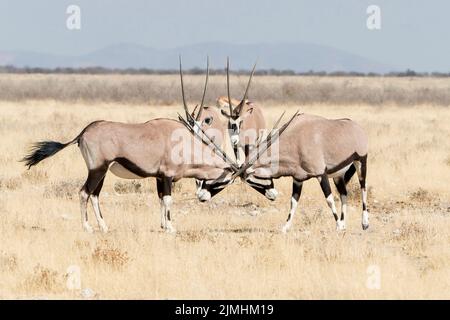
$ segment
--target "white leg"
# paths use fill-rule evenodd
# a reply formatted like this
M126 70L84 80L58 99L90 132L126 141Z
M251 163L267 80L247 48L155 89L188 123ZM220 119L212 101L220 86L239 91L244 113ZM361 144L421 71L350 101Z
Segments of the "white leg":
M108 228L103 218L102 217L99 205L99 200L98 196L92 194L90 198L94 211L99 227L100 228L102 232L106 233L108 232Z
M292 224L292 221L296 211L298 205L298 201L292 197L291 196L291 201L290 210L287 222L285 224L282 229L282 232L285 233L289 230Z
M166 227L165 230L170 233L172 233L176 232L175 228L172 226L171 222L170 209L172 202L172 197L169 195L165 195L167 196L163 196L163 202L165 214Z
M204 189L202 189L198 191L197 196L199 200L203 202L204 201L209 201L211 198L211 194L208 190Z
M160 199L160 208L161 224L161 228L164 229L166 228L165 210L165 207L162 199Z
M336 219L336 229L338 230L342 230L341 227L341 225L339 219L336 217L338 217L334 199L333 194L330 194L326 199L328 205L332 211L333 215Z
M357 161L355 162L354 162L359 180L361 188L362 198L362 204L363 208L362 217L362 226L363 230L366 230L369 226L369 217L367 209L367 187L365 175L363 177L362 170L362 166L361 162Z
M91 226L90 226L88 222L87 207L87 203L89 198L89 194L83 189L79 192L80 198L80 204L81 214L82 228L87 232L92 234L93 230Z
M278 191L274 188L270 188L272 189L267 189L265 192L265 197L272 201L276 199L278 195Z
M369 226L369 217L367 209L367 193L366 188L362 188L362 200L363 204L362 223L362 227L365 231Z
M346 195L342 195L340 196L341 204L341 219L337 221L339 230L344 230L346 229L346 225L347 207L347 197Z
M302 184L302 182L298 182L294 180L292 193L290 205L290 210L287 221L283 227L281 232L285 233L290 229L298 204L299 199L301 194Z

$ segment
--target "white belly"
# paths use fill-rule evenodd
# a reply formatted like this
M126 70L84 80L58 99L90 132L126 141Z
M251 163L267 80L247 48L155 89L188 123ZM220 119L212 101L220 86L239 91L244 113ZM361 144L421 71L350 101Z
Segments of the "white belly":
M352 163L347 166L341 169L340 170L328 175L329 179L330 178L338 177L344 175L347 170L349 169L352 164Z
M144 179L128 170L117 162L114 162L110 165L109 169L113 174L121 178L126 179Z

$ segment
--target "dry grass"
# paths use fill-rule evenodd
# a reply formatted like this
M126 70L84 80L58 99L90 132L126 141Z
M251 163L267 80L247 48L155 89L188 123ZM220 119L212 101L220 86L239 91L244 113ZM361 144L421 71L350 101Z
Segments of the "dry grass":
M251 97L257 101L264 101L274 104L311 104L316 103L342 105L355 104L364 104L380 106L387 104L408 105L433 105L450 106L450 82L448 78L380 77L330 77L308 76L257 76L252 83ZM179 75L73 75L55 74L51 75L33 74L0 74L0 100L13 101L40 100L55 100L68 102L101 103L114 103L164 105L178 105L180 98ZM226 91L225 75L215 75L210 77L207 98L211 102ZM204 75L186 75L186 88L189 99L199 99L204 80ZM232 75L231 92L237 96L242 95L249 76Z
M302 106L302 111L333 117L349 117L359 122L368 132L370 139L369 171L371 226L366 232L361 231L359 194L356 181L352 181L347 233L336 234L334 222L316 181L306 182L292 232L284 236L278 232L288 213L291 179L281 179L275 182L281 193L278 200L270 203L244 185L236 183L208 203L202 204L194 200L194 181L186 180L177 184L172 213L178 233L174 235L162 233L159 227L159 208L153 179L126 182L108 174L101 197L102 210L111 231L107 234L86 234L81 230L77 192L86 176L85 164L76 146L71 147L29 171L18 162L30 142L44 138L66 141L74 137L87 124L96 119L106 119L137 122L160 116L175 117L180 107L159 105L66 103L51 100L0 103L0 168L0 279L0 298L192 298L296 298L407 299L450 298L450 196L449 135L450 109L431 105L407 106L354 104L345 108L334 104L310 104ZM70 266L79 266L82 288L69 289L66 284ZM271 123L283 108L292 113L296 106L267 104L264 109ZM372 265L380 269L381 282L379 290L366 287ZM90 210L90 221L95 218Z

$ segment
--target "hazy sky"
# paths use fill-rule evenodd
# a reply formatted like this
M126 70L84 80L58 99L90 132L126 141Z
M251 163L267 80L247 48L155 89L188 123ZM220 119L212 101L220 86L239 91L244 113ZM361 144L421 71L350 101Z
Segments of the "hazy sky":
M312 0L308 1L294 0L275 1L261 0L170 0L160 1L146 0L43 0L35 1L13 0L0 0L0 50L20 50L75 55L95 50L111 44L129 42L160 48L172 47L202 42L217 41L233 43L286 42L308 42L331 46L401 68L410 68L421 71L450 71L450 1L446 0ZM381 7L381 30L371 31L366 28L366 9L371 3ZM81 8L81 30L71 31L66 28L66 8L73 3Z

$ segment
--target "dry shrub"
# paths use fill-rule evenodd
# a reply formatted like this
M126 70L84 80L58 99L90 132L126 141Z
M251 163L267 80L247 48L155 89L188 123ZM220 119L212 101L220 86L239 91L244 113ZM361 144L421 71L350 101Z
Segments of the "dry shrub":
M114 183L114 189L117 194L125 194L142 193L144 192L144 188L142 183L134 180L130 182L125 182L119 181Z
M0 177L0 190L4 190L13 191L19 189L22 185L22 183L19 178L16 177L12 178Z
M422 203L427 203L432 202L437 199L436 198L432 193L422 188L418 188L418 189L414 191L409 194L409 199L412 201L416 201Z
M253 245L253 241L247 236L243 236L239 238L237 242L238 242L239 246L245 248L251 247Z
M251 99L273 103L293 103L297 104L328 103L343 105L350 104L360 104L379 105L390 103L409 106L415 104L450 105L450 92L447 80L424 78L411 84L407 78L383 77L371 77L367 78L353 77L306 77L302 76L284 77L270 77L259 76L252 86ZM77 101L86 103L105 102L162 105L173 105L179 103L179 96L178 75L165 76L153 75L67 75L59 74L19 76L6 74L0 76L0 100L13 101L38 100L52 100L72 102ZM212 103L219 96L224 94L224 87L223 76L211 76L206 99L207 103ZM197 91L203 80L203 75L196 76L190 75L185 84L188 100L199 99L198 95L191 98L190 94ZM243 82L236 79L231 84L231 92L241 92Z
M41 183L48 180L48 175L47 171L40 170L37 168L36 168L32 170L27 170L22 173L21 176L24 179L30 182L31 183Z
M91 256L93 261L101 264L105 264L115 269L120 269L124 267L130 260L127 252L120 249L116 247L111 243L107 241L101 241L95 248Z
M70 200L74 199L78 197L78 192L82 183L80 179L75 181L65 181L55 182L45 187L44 192L44 197L49 198L70 199Z
M1 251L0 254L0 271L4 272L4 271L8 272L12 272L16 270L18 265L17 258L18 257L14 254L9 254L5 252Z
M431 229L417 222L403 222L400 227L397 231L394 236L394 240L400 242L403 249L407 252L412 255L417 255L423 252L431 241L434 235L434 231Z
M58 272L49 268L41 266L40 263L34 267L32 274L27 277L22 285L22 289L26 291L27 293L32 292L42 292L51 293L60 292L64 290L64 286L63 283L64 277L59 275Z
M347 199L350 203L357 204L361 204L361 188L357 177L355 172L355 177L348 183L347 188ZM367 188L367 197L369 204L373 198L373 186L369 185ZM337 192L337 196L339 197L339 195Z
M193 243L197 243L204 239L207 236L205 232L200 230L201 231L193 231L179 232L177 235L177 239L178 237L181 241Z
M450 154L445 160L445 164L450 167Z

